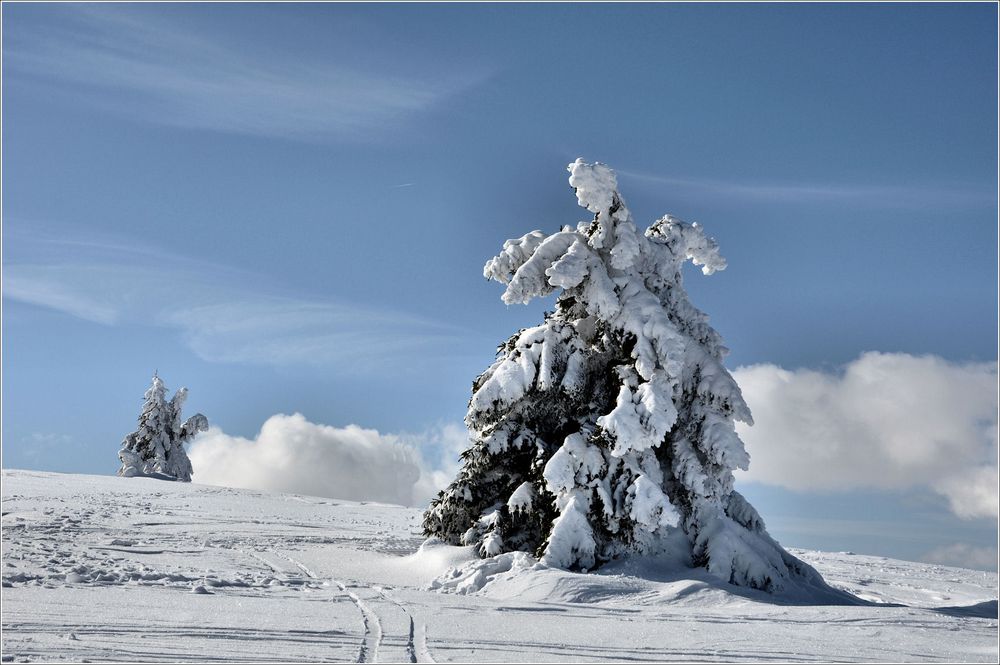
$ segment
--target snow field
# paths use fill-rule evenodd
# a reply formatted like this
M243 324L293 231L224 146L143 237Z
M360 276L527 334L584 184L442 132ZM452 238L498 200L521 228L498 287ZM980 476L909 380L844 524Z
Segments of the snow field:
M713 661L997 661L997 574L867 556L794 550L794 554L817 568L830 583L880 604L847 606L781 604L768 594L721 584L704 570L688 567L680 556L645 557L609 564L593 575L548 568L526 554L511 553L480 561L469 547L451 547L419 536L419 509L132 478L68 475L9 470L3 472L2 648L4 661L176 661L191 660L336 662Z

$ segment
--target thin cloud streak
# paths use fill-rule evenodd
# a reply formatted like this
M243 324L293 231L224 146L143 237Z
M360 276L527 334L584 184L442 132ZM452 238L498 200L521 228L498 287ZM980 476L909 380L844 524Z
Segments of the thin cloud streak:
M926 553L921 557L922 561L943 565L994 571L998 569L998 550L994 547L979 547L966 543L959 543L938 547Z
M889 520L877 520L843 519L813 516L801 517L765 515L765 520L769 528L796 537L835 537L845 540L861 537L890 537L895 540L918 543L926 540L927 534L914 529L907 524Z
M2 291L3 297L56 310L87 321L108 325L113 325L119 321L119 308L90 294L59 286L64 282L68 283L74 281L73 276L58 266L4 265ZM79 270L87 270L87 266L80 266Z
M313 364L348 366L360 362L366 367L387 365L403 357L419 355L433 348L443 348L459 339L459 334L454 329L422 319L401 314L333 303L322 303L284 298L219 303L170 312L161 318L162 323L180 328L184 341L202 358L222 362L259 362L263 358L276 365Z
M104 110L162 125L304 140L364 140L435 106L486 79L482 71L434 68L434 76L418 77L371 71L348 63L310 62L307 55L275 56L253 44L227 45L220 39L176 27L160 16L147 12L140 21L127 10L105 7L62 7L60 27L47 30L25 30L12 35L4 49L5 73L34 84L42 83L58 89L60 93Z
M208 361L259 364L333 366L345 371L368 371L389 366L414 368L421 362L430 362L471 336L468 330L396 310L337 301L291 296L261 285L261 277L148 249L124 250L125 242L47 241L43 238L30 243L31 253L44 255L46 260L31 262L13 260L3 267L3 298L56 310L81 319L106 325L145 323L173 329L198 356ZM147 260L152 253L158 260Z
M851 204L884 209L913 209L934 206L965 207L974 206L996 206L996 192L970 186L951 187L848 184L781 183L744 183L719 180L672 177L619 169L618 175L642 184L684 191L694 196L714 197L749 203L773 202L790 204L835 203Z

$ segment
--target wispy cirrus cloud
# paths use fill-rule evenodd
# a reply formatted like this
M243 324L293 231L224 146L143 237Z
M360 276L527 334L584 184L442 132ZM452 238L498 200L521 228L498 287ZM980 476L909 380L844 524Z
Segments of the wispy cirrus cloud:
M455 328L403 313L340 303L265 296L211 303L162 313L158 321L179 329L186 343L201 357L220 362L266 362L270 364L320 364L341 366L385 364L410 355L411 359L435 348L444 348L461 337Z
M995 189L970 184L949 186L927 184L897 185L866 183L820 183L798 182L731 181L708 178L678 177L618 169L618 174L624 179L659 188L685 192L693 196L710 197L749 203L769 202L790 204L799 203L838 203L863 206L878 209L916 209L931 206L964 207L975 206L995 206L997 198Z
M110 239L73 240L53 234L15 232L18 255L3 264L3 298L53 309L81 319L106 325L143 324L174 329L198 356L210 361L275 365L317 365L348 371L365 371L390 365L412 367L444 353L469 335L469 331L405 311L326 298L289 295L259 275Z
M364 44L353 50L353 58L312 52L276 53L234 31L217 34L193 29L189 22L172 21L173 15L148 8L72 5L49 12L45 24L20 21L4 28L4 74L15 80L49 88L50 92L110 112L156 124L303 140L366 140L425 111L482 82L488 73L470 64L430 63L424 74L369 65ZM406 52L407 63L420 55Z

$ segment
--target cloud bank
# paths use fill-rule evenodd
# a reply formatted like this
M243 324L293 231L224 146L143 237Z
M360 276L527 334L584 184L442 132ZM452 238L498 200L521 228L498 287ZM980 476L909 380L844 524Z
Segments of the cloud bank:
M802 491L846 491L853 488L898 489L926 487L948 499L951 510L961 518L998 517L997 418L997 363L951 363L939 357L870 352L849 363L841 372L829 373L803 369L790 371L768 363L740 368L733 372L755 417L755 426L737 426L751 456L750 470L739 478Z
M995 363L952 363L938 357L867 352L838 372L787 370L767 363L738 369L734 373L754 414L756 426L737 426L751 456L750 471L737 473L740 479L802 491L844 492L859 488L882 490L925 489L946 497L951 510L961 518L994 518L998 516L997 423L997 368ZM341 428L312 423L297 414L270 416L254 439L231 436L215 427L195 440L190 451L196 482L358 500L370 500L422 506L456 476L459 453L469 445L465 427L452 423L421 434L386 434L352 425Z
M451 480L457 465L458 452L466 445L464 428L448 425L420 435L381 434L377 431L352 425L340 428L310 422L302 414L284 415L270 416L254 439L229 435L214 427L196 439L189 452L194 470L194 480L198 483L303 494L339 499L375 501L412 506L423 506ZM425 461L425 457L434 457L434 469Z

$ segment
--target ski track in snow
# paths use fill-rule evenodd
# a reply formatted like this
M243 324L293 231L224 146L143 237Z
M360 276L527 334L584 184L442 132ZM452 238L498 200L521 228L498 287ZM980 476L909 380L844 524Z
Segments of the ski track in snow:
M381 618L371 608L354 593L348 590L347 586L344 582L331 578L330 581L352 600L359 610L361 614L364 627L364 638L359 653L357 662L380 662L379 655L379 648L384 638ZM314 579L318 577L302 563L285 554L281 555L298 568L308 577Z
M340 581L331 579L330 581L346 596L356 605L361 613L363 628L363 634L356 663L377 662L376 652L372 646L372 637L370 627L370 614L356 596L347 591L346 586ZM294 566L309 579L317 579L316 575L303 565L285 554L273 551L268 553L286 560ZM246 554L260 561L277 573L284 573L283 569L259 554L254 552L246 552Z
M414 618L402 603L379 585L363 586L352 582L351 587L369 592L364 600L348 588L347 583L330 577L329 582L335 584L352 599L361 612L366 631L358 662L386 662L435 663L426 642L426 627L423 623L419 647L416 640ZM286 554L280 554L309 577L315 579L317 575L305 565ZM371 625L375 625L373 644L372 639Z
M736 593L697 571L625 565L588 576L547 569L510 571L499 568L482 573L468 595L428 590L432 579L459 579L449 569L475 573L476 565L465 548L421 547L419 511L391 506L141 479L69 475L7 470L3 472L2 615L4 662L45 660L155 661L432 662L467 661L858 661L997 662L997 574L843 553L792 551L821 571L830 583L877 604L859 607L782 605L756 592Z
M379 586L368 587L404 613L409 626L408 636L402 637L396 634L387 635L383 627L386 623L386 618L373 608L372 598L364 600L353 589L366 588L354 583L349 583L332 577L322 579L307 566L286 553L273 550L265 553L283 559L289 563L307 579L322 582L324 586L334 586L355 605L359 611L363 628L363 634L357 658L357 663L398 662L427 662L417 660L413 639L413 620L403 606L389 596ZM258 552L244 552L249 556L263 563L278 574L286 574L289 572ZM400 657L399 650L405 651L405 657ZM398 645L402 640L403 646Z
M357 662L379 662L378 655L378 648L382 638L381 623L378 616L355 594L347 590L346 584L338 582L337 586L348 596L361 612L364 626L365 638L360 650ZM372 639L372 626L375 630L375 639Z

